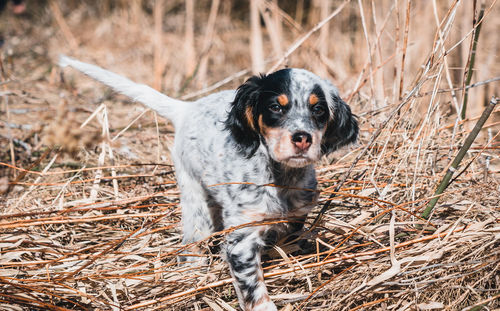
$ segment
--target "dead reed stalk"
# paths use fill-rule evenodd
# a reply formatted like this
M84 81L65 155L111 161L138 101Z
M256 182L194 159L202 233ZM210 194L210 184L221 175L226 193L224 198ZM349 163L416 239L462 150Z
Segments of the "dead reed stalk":
M162 58L162 52L163 46L162 42L163 24L164 4L164 0L156 0L154 3L154 65L153 69L154 75L153 87L157 90L161 91L162 83L162 76L163 72L164 62Z
M9 138L9 149L11 161L12 166L16 166L16 160L12 131L10 127L11 126L7 126L7 134ZM5 108L4 108L7 121L9 125L11 122L11 116L9 106L9 97L10 96L6 95L1 96ZM5 69L3 64L3 60L0 56L0 80L4 84L7 80ZM16 177L16 171L11 171L12 176ZM7 89L7 85L3 84L2 88L6 91ZM10 192L10 185L5 192Z
M215 31L215 26L218 12L219 8L220 0L212 0L211 3L210 11L202 46L201 58L197 75L198 85L206 86L207 76L207 67L209 56L209 51L211 47L213 38Z
M474 30L473 34L473 38L471 42L471 49L469 54L467 70L465 74L467 76L464 80L464 86L463 101L461 109L461 118L462 120L466 118L466 114L468 99L468 94L469 92L466 86L470 85L474 69L475 59L476 59L477 45L478 41L485 10L485 5L482 1L479 14L477 20L474 12L473 26ZM476 5L477 1L474 1L474 8Z
M260 0L250 1L250 32L251 30L250 39L250 45L252 65L252 72L255 74L263 73L264 69L263 44L262 41L262 33L260 23L260 16L259 12Z
M262 16L264 20L266 28L269 34L270 39L274 54L277 57L282 54L282 41L281 34L279 30L281 22L279 19L279 14L277 17L276 10L272 11L267 9L263 2L259 2L259 10L260 16Z
M71 31L62 14L58 4L55 0L50 0L49 2L52 13L64 37L72 50L75 51L79 48L77 47L79 46L78 42Z
M185 5L186 12L185 25L184 51L185 53L185 77L191 77L195 71L196 65L195 55L194 32L194 16L195 6L194 4L195 0L186 0Z

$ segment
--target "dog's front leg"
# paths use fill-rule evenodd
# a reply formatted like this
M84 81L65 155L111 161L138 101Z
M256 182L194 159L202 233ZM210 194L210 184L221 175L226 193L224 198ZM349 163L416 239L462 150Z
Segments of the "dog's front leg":
M238 297L241 308L246 311L273 311L277 309L273 302L270 300L263 276L263 271L261 265L261 250L264 245L263 236L263 231L256 227L251 227L237 230L228 235L226 245L226 255L231 274L234 279L234 284Z

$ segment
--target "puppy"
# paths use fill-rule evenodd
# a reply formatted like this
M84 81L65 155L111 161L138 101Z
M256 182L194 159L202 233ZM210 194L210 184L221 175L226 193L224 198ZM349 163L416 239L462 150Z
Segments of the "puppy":
M317 198L317 184L313 163L342 146L354 142L358 134L358 124L348 105L342 101L336 88L329 82L303 69L283 69L271 74L251 77L236 90L222 91L191 102L186 102L170 98L145 85L137 84L123 77L95 66L62 56L60 60L60 66L70 66L147 106L173 122L176 132L172 154L181 195L183 231L183 243L188 244L204 239L214 232L233 227L239 227L227 234L224 250L241 308L245 310L277 310L270 298L264 282L260 253L265 245L266 236L281 230L277 225L243 225L261 222L267 219L293 217L304 220L310 210L315 206Z

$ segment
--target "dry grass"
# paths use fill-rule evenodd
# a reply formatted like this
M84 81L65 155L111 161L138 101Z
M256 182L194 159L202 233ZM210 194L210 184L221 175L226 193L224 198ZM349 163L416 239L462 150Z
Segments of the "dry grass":
M106 1L90 6L79 5L77 1L52 2L48 5L30 3L28 16L16 17L5 11L0 19L0 33L6 38L2 53L0 141L0 192L0 310L237 310L237 301L227 269L216 250L225 233L218 233L198 244L207 250L208 266L194 269L176 266L176 255L184 249L180 246L178 192L168 152L174 129L151 113L74 72L61 73L54 63L60 52L93 62L175 96L187 96L230 76L221 88L235 88L251 72L249 6L221 0L214 29L205 37L211 1L197 1L194 14L195 60L203 59L206 82L185 74L193 59L184 59L185 13L184 1L164 1L163 18L153 16L155 5ZM292 6L275 1L262 3L259 12L268 15L262 24L263 55L274 55L261 61L267 71L280 60L279 47L283 48L287 65L315 70L334 81L360 118L362 132L358 145L333 155L318 166L322 205L330 199L332 203L318 226L295 241L280 244L265 256L266 282L275 302L285 310L470 310L484 304L490 310L500 308L500 174L498 106L459 168L467 168L442 196L428 222L419 216L455 154L489 98L500 93L498 80L470 88L468 118L462 121L456 111L463 95L464 70L469 54L473 15L471 1L382 1L350 1L326 26L314 27L344 2L333 0L329 7L316 0L311 8L300 1ZM498 77L500 9L493 0L487 2L478 48L473 83ZM321 206L309 218L308 229ZM326 49L323 45L326 32L329 36ZM334 189L344 179L340 191Z

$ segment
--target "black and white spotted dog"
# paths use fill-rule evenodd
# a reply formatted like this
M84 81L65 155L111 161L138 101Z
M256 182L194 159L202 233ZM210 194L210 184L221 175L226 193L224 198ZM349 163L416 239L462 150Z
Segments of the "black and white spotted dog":
M249 79L236 90L218 92L193 102L186 102L170 98L145 85L137 84L123 77L98 67L63 56L60 61L61 66L70 66L151 108L173 122L176 132L172 153L181 194L181 201L183 224L183 243L187 244L204 239L216 231L273 218L294 217L304 219L310 210L315 206L317 197L317 184L313 163L342 146L354 142L358 133L358 124L350 109L341 99L336 88L329 82L303 69L284 69L268 75L254 76ZM278 231L277 225L242 226L227 235L224 250L241 308L245 310L276 310L264 283L260 252L264 246L267 234Z

